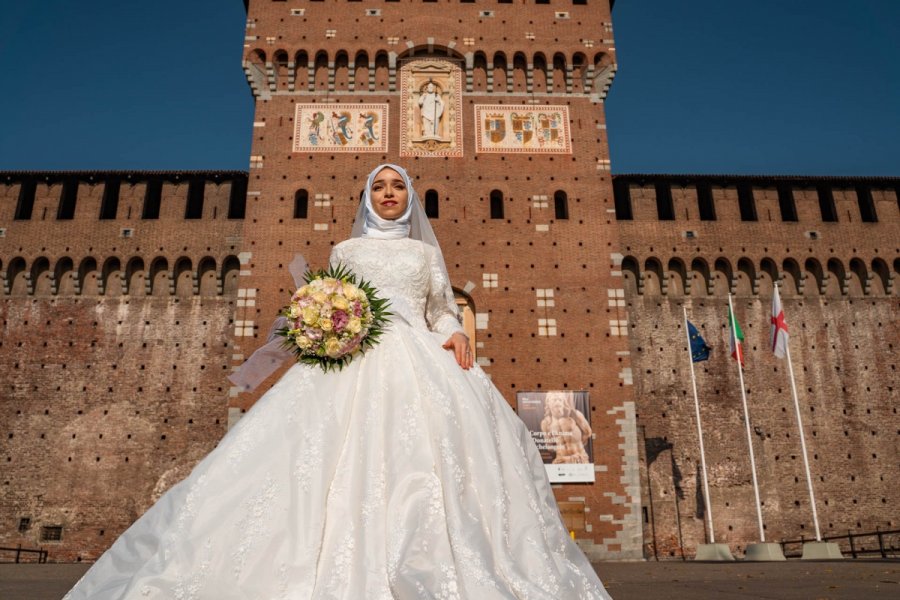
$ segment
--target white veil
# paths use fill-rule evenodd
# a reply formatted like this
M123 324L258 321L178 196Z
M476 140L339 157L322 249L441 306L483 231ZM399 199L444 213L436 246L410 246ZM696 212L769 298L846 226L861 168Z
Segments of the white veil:
M443 277L445 298L452 312L459 319L458 311L452 289L449 274L439 244L411 180L405 169L393 164L381 164L368 175L362 201L359 206L351 233L351 238L359 238L398 239L406 237L420 241L434 248L435 259ZM372 185L377 174L385 168L389 168L397 172L404 179L408 195L407 209L403 215L392 221L380 218L372 209L371 192Z

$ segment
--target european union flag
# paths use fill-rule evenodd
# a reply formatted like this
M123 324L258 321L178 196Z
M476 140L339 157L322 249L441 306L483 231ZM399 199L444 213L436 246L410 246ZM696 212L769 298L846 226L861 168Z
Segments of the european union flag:
M688 321L687 323L690 342L690 347L692 362L698 362L708 360L711 350L694 325Z

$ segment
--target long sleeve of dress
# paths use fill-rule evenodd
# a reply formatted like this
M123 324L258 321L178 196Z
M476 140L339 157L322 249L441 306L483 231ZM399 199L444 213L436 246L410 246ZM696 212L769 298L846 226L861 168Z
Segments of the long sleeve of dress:
M457 306L452 301L454 296L450 284L439 262L436 251L432 248L426 246L426 256L429 261L430 278L429 285L429 291L426 302L426 320L430 329L436 332L444 334L448 337L457 332L466 335L459 321Z
M329 266L334 267L343 261L342 251L339 245L332 248L329 259Z

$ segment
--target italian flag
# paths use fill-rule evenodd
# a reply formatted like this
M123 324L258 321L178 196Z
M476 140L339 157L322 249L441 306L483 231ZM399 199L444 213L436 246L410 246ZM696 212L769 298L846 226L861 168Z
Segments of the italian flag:
M729 335L729 341L732 358L740 361L741 366L744 366L744 355L742 345L743 340L744 342L744 335L739 325L730 308L729 307L728 316L730 326Z

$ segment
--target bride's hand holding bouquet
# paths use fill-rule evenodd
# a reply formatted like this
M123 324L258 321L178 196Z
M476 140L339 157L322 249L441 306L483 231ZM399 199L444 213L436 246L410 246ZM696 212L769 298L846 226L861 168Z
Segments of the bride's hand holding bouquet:
M344 368L357 354L362 354L377 343L391 313L386 310L387 300L377 297L377 291L368 283L359 279L340 263L326 270L308 271L303 278L307 282L293 293L290 303L279 313L288 321L285 325L274 332L283 338L283 347L293 353L298 362L321 367L325 371Z

